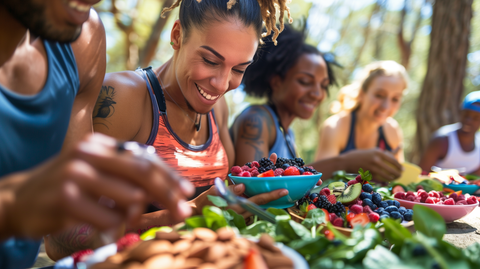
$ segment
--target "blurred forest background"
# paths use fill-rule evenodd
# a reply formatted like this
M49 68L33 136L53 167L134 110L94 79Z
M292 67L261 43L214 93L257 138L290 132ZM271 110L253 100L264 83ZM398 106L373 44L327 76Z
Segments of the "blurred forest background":
M333 67L339 81L310 120L296 120L293 125L299 154L308 162L313 161L318 139L318 128L329 115L330 104L336 99L339 89L352 81L364 65L377 60L393 60L405 65L410 76L410 85L404 97L401 108L395 117L403 129L406 160L416 161L431 133L440 126L458 120L459 105L466 94L480 88L480 15L480 0L293 0L290 5L295 29L306 27L308 43L318 47L320 51L333 53L343 68ZM159 15L162 8L171 4L173 0L104 0L95 7L100 14L106 29L107 39L107 73L151 65L158 66L168 60L173 53L169 37L174 20L178 18L178 8L163 20ZM248 97L240 88L226 94L231 116L230 121L249 104L263 101Z

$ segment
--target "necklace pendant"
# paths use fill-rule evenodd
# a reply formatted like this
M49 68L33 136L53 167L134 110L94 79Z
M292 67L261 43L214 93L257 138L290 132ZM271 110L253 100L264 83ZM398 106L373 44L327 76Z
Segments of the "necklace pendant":
M195 128L197 132L201 129L201 124L200 123L196 124L198 123L194 124Z

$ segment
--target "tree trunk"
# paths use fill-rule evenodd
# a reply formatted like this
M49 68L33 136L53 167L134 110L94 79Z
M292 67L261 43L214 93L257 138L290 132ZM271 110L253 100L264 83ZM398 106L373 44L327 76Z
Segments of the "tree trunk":
M444 125L453 123L459 121L460 104L464 88L463 81L466 73L467 55L469 47L469 37L471 25L472 11L472 4L473 0L436 0L433 6L432 27L430 38L431 42L428 59L427 69L427 73L424 80L416 114L417 123L416 142L415 152L413 152L412 161L417 162L428 144L432 134L435 130Z
M417 32L420 26L422 20L421 9L418 11L416 20L412 30L412 35L410 40L406 40L404 36L404 28L406 13L407 15L408 6L412 7L412 1L404 0L404 6L401 12L401 16L398 33L397 34L397 40L399 45L401 57L401 63L407 70L409 66L409 62L412 51L412 44L415 38Z

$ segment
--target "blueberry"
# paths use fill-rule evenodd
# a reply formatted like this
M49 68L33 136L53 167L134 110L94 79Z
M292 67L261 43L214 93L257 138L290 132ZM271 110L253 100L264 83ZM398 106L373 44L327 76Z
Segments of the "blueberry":
M422 246L421 245L417 245L413 250L412 254L414 255L412 256L422 256L427 254L427 253L426 249Z
M390 217L387 215L381 215L380 218L380 220L382 220Z
M385 212L386 211L390 213L396 211L394 212L398 212L398 208L394 206L389 206L385 208Z
M362 186L362 190L365 192L368 192L369 193L373 191L373 187L369 184L365 184Z
M413 219L413 214L407 211L408 212L404 214L404 220L407 221L412 221Z
M394 205L394 201L392 200L386 200L386 201L388 205L389 206L393 206Z
M372 210L376 210L378 208L377 205L374 204L373 207L371 207Z
M386 201L382 201L379 206L379 207L386 208L389 206L387 202Z
M399 213L403 215L408 212L407 211L404 207L402 207L398 209Z
M367 205L371 207L369 208L373 208L373 204L372 200L371 200L367 198L363 200L363 204L364 206Z
M400 208L400 203L398 201L394 200L394 205L398 208Z
M375 204L380 205L381 201L382 203L382 198L380 194L375 192L372 195L372 200Z
M361 201L362 200L367 199L367 198L371 200L372 199L372 195L371 194L366 192L362 192L360 196Z
M318 197L318 193L311 193L309 197L312 201L313 200L317 197Z
M286 169L291 165L287 164L283 164L282 167L282 169L286 170L284 169Z
M304 172L305 172L303 168L298 168L298 169L300 173L300 174L304 174Z
M381 207L376 210L374 211L380 215L385 211L384 208Z
M411 209L407 209L407 213L409 213L413 215L413 210Z
M390 213L390 216L395 219L403 219L401 215L398 211L394 211Z
M386 211L383 211L381 214L381 215L385 215L390 216L390 213Z

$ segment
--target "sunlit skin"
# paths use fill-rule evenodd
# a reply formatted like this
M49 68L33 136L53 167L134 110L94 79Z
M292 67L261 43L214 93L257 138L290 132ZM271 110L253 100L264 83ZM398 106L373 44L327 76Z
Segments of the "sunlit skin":
M287 129L294 118L298 117L302 119L307 119L311 118L315 110L320 104L326 96L326 92L329 81L326 64L322 57L316 54L302 54L295 65L288 71L283 79L277 76L272 79L271 84L273 93L272 100L279 114L283 127Z
M458 131L468 134L477 132L480 127L480 112L478 112L471 110L462 110L461 114L461 118L460 122L462 123L462 128Z

